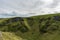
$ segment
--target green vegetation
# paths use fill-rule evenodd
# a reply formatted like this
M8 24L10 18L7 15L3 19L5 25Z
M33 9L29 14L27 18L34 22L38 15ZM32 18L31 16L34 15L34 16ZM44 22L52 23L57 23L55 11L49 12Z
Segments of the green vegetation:
M19 17L11 18L5 18L3 19L4 18L0 19L0 31L2 32L2 36L3 40L60 40L60 14L50 14L48 15L35 16L31 17L23 18ZM1 39L0 38L0 40L1 40Z

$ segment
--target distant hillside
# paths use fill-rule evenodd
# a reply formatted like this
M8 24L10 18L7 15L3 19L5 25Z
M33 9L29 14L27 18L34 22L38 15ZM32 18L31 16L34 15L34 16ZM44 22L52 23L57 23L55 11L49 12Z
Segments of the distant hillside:
M1 18L0 21L0 30L2 34L2 39L5 40L60 40L60 14L51 14L47 15L37 16L29 17L22 18L22 17L8 18L3 18L5 19ZM1 39L0 38L0 40L1 40Z

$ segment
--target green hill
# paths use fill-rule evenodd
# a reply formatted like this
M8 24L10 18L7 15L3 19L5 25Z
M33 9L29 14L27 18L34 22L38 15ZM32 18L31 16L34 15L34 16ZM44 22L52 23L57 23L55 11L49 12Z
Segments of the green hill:
M0 37L0 40L60 40L60 14L50 14L48 15L35 16L31 17L23 17L25 18L21 17L7 18L1 18L0 21L0 29L1 33L0 31L1 34L0 35L3 35L1 36Z

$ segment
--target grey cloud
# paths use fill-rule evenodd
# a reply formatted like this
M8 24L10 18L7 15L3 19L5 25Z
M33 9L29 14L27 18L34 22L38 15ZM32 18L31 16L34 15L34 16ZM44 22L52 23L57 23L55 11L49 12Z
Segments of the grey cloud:
M52 8L54 8L59 5L57 4L60 3L60 0L53 0L53 3L47 7Z
M2 17L2 16L7 17L7 16L10 17L10 16L13 17L13 16L28 17L28 16L34 16L35 15L38 14L38 15L44 14L50 12L50 13L54 13L54 10L58 10L59 11L60 7L58 8L58 6L60 6L59 3L60 3L60 0L0 0L0 7L1 9L0 10L2 9L2 12L0 11L1 13L0 13L0 17ZM5 11L5 14L3 10L9 10L9 11L12 11L11 13L8 13ZM15 12L16 10L17 12ZM26 11L26 12L23 11ZM55 8L56 8L56 9ZM12 10L13 10L13 11ZM14 12L13 11L14 11ZM22 12L22 13L21 13ZM25 13L25 14L24 14Z

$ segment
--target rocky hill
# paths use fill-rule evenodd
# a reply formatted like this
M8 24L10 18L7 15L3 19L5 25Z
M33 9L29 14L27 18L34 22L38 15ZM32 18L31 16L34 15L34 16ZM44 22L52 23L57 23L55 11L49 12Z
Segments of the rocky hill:
M1 31L2 38L3 40L60 40L60 14L49 14L49 15L42 15L42 16L25 17L25 18L22 18L22 17L14 17L14 18L2 18L0 19L0 31ZM2 39L0 38L0 40ZM1 36L0 36L1 37Z

